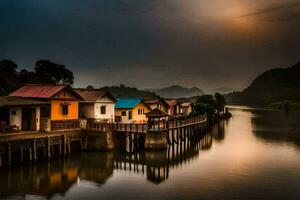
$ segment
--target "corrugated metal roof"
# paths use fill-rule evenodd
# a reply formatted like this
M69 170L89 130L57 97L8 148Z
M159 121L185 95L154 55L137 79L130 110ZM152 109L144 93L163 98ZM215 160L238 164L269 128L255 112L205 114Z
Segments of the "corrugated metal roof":
M103 90L97 89L74 89L74 91L80 95L84 100L85 102L89 102L91 103L95 102L99 99L103 97L105 95L109 96L114 102L115 100L115 98L108 92Z
M47 102L40 101L28 99L20 97L4 96L0 96L0 107L20 106L40 105L45 105L50 103Z
M69 86L67 85L61 85L49 84L51 85L45 84L27 84L29 85L25 85L17 90L11 93L9 96L13 96L31 98L50 98L52 97L59 92Z
M140 98L119 98L118 97L117 102L115 106L116 109L132 109L136 107L141 101L142 103L142 99Z

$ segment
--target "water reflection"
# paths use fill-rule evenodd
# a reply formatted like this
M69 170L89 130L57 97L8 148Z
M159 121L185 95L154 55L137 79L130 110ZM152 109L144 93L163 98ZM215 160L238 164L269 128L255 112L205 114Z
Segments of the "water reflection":
M21 196L27 194L43 196L49 198L55 194L59 194L63 195L71 187L82 180L87 180L102 185L114 174L114 171L129 171L144 176L147 181L155 184L159 184L165 181L169 178L169 171L179 166L181 167L197 158L200 151L207 150L211 148L213 142L213 138L218 141L223 140L225 136L224 131L224 121L216 126L206 134L200 134L193 140L185 140L173 145L170 145L167 149L158 151L139 151L129 152L125 151L101 152L86 152L75 154L68 158L55 160L48 162L42 162L35 165L11 169L0 173L0 197L5 197L17 194Z
M234 118L215 125L209 133L202 135L190 141L182 141L163 151L116 151L104 153L98 152L88 152L75 154L67 159L54 160L50 162L43 162L30 166L17 168L0 172L0 199L6 198L13 199L17 197L21 199L100 199L176 199L180 200L191 199L300 199L299 187L300 183L299 113L282 113L278 111L262 110L240 107L242 108L230 108Z
M259 138L271 143L285 143L296 146L300 149L300 112L295 111L291 112L280 111L270 110L252 110L253 117L251 121L253 129L253 133Z

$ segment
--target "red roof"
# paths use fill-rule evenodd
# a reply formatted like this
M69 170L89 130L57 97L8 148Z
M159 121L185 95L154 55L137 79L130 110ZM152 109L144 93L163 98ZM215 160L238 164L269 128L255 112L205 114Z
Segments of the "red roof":
M70 87L67 85L60 85L50 84L52 85L44 84L39 85L37 84L27 84L29 85L25 85L17 90L11 93L9 96L21 97L30 98L50 98L67 87Z

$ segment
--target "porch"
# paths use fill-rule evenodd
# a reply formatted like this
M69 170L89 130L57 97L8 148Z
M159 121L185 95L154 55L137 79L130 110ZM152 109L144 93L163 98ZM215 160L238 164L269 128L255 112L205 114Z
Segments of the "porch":
M48 107L47 102L43 102L16 97L0 97L0 133L5 133L5 134L9 133L28 132L36 132L41 130L46 127L41 126L41 117L42 111L46 107Z

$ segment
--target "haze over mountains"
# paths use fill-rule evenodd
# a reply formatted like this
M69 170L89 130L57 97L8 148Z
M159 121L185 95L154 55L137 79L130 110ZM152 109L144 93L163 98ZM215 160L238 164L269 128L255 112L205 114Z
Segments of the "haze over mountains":
M285 101L300 102L300 63L288 68L278 68L267 71L257 77L248 88L245 89L241 92L235 92L225 95L225 97L230 104L237 104L256 105L265 106L271 103Z
M179 85L173 85L173 86L157 89L145 89L152 92L153 92L162 97L167 98L183 98L183 97L187 98L189 97L203 95L204 93L202 90L196 87L188 88L183 87Z

